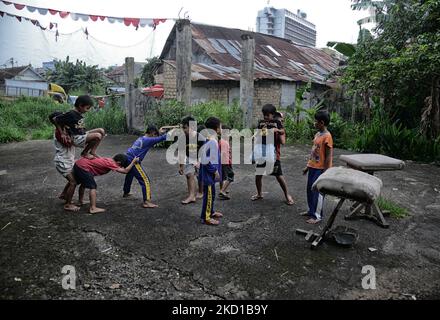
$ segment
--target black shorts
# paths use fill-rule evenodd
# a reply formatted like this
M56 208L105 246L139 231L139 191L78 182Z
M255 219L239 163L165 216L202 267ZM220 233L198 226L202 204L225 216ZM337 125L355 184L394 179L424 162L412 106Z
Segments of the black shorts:
M276 160L274 164L273 170L271 174L269 175L276 176L281 176L283 175L282 171L281 164L280 160ZM257 168L264 168L266 167L266 163L262 163L264 164L257 165Z
M75 164L73 168L73 174L75 179L77 183L88 189L97 189L97 185L94 179L94 178L93 174L82 169Z
M234 180L234 173L232 167L232 165L222 165L222 181L226 181L233 182Z

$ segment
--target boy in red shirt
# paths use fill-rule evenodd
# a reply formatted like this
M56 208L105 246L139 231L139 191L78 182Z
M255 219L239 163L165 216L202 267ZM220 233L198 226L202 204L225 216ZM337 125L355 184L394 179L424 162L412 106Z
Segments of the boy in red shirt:
M104 212L105 210L96 206L96 199L97 197L96 192L97 186L94 177L106 174L110 171L113 171L125 174L129 173L135 163L139 161L139 157L135 157L127 167L127 156L123 154L118 154L112 158L96 158L90 159L83 157L76 161L73 167L73 174L77 183L81 185L84 188L90 189L90 206L89 213L94 214ZM82 202L83 193L80 196L80 202Z

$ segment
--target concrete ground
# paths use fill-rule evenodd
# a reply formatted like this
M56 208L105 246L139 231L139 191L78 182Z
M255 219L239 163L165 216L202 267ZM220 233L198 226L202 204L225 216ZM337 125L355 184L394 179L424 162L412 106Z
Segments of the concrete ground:
M99 215L88 215L85 207L77 214L64 212L61 201L56 198L66 183L52 165L53 151L51 140L0 145L0 299L289 299L440 299L440 167L408 162L404 171L385 172L378 175L384 182L383 195L409 210L410 216L403 219L388 218L390 229L383 229L368 221L344 221L343 216L349 208L345 204L334 225L344 225L357 229L359 236L357 243L349 249L325 243L313 252L303 237L294 233L296 228L310 228L298 213L306 209L305 196L306 179L301 172L309 151L307 146L283 147L282 166L290 189L297 202L294 206L285 206L281 190L272 176L264 179L265 200L254 202L249 200L255 189L252 165L235 165L236 180L232 187L232 200L217 201L215 207L226 215L218 228L199 224L201 202L183 207L180 202L185 196L185 179L178 175L177 168L165 162L165 149L152 150L143 163L152 181L153 199L161 208L150 210L141 208L141 194L137 183L133 184L134 199L122 199L123 176L114 172L98 178L98 203L108 211ZM130 136L109 136L100 148L100 154L107 157L125 151L136 137ZM74 265L77 277L75 290L63 290L61 283L64 275L61 271L64 265ZM367 265L374 266L376 271L376 290L362 290L362 268ZM327 214L336 205L336 199L329 197L326 202ZM347 151L336 150L335 159ZM335 165L343 165L337 159ZM318 230L324 226L312 226ZM372 253L369 248L378 249Z

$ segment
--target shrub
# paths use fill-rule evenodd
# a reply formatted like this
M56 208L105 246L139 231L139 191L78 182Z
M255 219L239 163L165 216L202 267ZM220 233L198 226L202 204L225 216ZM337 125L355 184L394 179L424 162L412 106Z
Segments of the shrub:
M379 153L402 159L402 160L433 161L440 163L440 136L436 141L429 140L414 129L404 128L402 124L398 122L392 122L386 117L382 116L380 112L376 112L370 124L360 128L358 134L354 140L354 150L367 153Z
M170 125L178 125L182 119L187 113L185 106L181 103L174 100L169 101L161 102L154 104L146 111L145 116L145 123L147 127L150 124L154 124L159 127Z
M107 133L114 134L122 134L128 132L126 122L126 118L125 113L123 109L117 105L113 105L100 109L98 108L91 110L85 114L85 124L87 129L100 128L104 128Z
M145 116L146 125L150 124L154 124L159 127L167 125L178 125L183 117L190 115L194 117L199 124L205 123L206 119L212 116L218 117L224 124L236 129L242 129L243 125L243 117L241 108L236 104L229 106L216 101L212 102L201 103L190 107L186 107L181 103L171 99L170 101L160 102L146 111Z

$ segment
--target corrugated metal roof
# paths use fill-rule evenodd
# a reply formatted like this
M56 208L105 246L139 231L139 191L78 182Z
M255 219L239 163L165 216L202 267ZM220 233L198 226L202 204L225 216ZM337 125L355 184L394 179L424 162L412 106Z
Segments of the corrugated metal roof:
M241 51L241 35L246 33L252 35L255 40L255 79L278 79L295 82L299 81L306 82L310 80L315 83L330 85L325 79L328 74L338 68L339 60L320 49L294 44L289 40L263 34L215 26L191 23L193 42L193 52L204 52L213 62L212 64L202 63L193 63L192 72L192 80L234 80L239 81L240 77ZM165 60L175 40L175 27L169 37L160 58ZM166 62L175 65L173 61Z
M18 75L29 67L30 66L19 66L21 67L16 67L0 69L0 82L2 85L5 81L5 79L11 79Z

